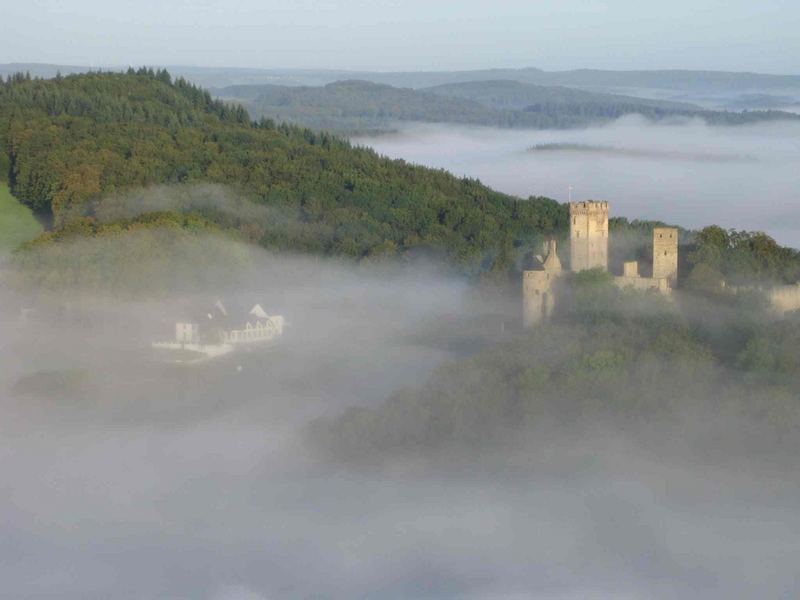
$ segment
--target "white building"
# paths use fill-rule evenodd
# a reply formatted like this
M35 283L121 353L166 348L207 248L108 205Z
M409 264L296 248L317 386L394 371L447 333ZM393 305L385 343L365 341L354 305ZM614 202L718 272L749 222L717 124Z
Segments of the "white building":
M235 322L221 301L217 301L212 310L198 317L175 322L175 336L173 340L152 343L153 348L197 354L201 358L211 358L230 353L238 346L259 344L275 340L283 335L286 322L283 316L271 316L266 313L260 304L255 304L241 321Z

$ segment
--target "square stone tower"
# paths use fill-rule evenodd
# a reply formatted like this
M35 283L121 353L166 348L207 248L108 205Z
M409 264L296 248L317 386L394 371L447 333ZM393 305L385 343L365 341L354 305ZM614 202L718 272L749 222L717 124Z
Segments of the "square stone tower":
M608 271L609 209L608 202L585 201L570 203L571 271L576 272L596 268Z
M653 254L653 279L667 279L673 287L678 277L678 228L673 228L658 227L654 229Z

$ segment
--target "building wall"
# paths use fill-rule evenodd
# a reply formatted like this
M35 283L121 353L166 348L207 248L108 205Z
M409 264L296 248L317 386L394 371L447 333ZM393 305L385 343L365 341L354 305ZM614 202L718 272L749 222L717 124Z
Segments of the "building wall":
M523 324L526 329L533 327L550 318L555 308L556 301L555 292L555 284L562 274L561 272L552 272L551 271L525 271L523 275Z
M639 277L638 261L626 261L623 265L623 273L624 277Z
M793 285L778 286L768 290L767 294L771 307L777 312L783 314L796 310L800 310L800 283Z
M677 281L678 273L678 228L655 228L653 242L653 279L667 279L673 284Z
M182 343L195 343L199 341L199 328L197 323L178 322L175 326L175 340Z
M630 288L641 291L649 291L647 290L657 291L663 294L670 294L672 290L669 281L664 278L644 278L637 276L615 276L614 281L616 286L623 289Z
M571 271L576 272L596 268L608 271L609 206L607 202L598 202L586 201L570 203Z

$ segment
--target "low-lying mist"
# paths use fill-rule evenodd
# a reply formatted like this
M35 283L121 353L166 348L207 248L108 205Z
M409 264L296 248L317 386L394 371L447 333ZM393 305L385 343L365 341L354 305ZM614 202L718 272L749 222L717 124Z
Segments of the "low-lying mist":
M485 304L445 269L432 264L363 266L332 260L269 253L217 237L198 238L157 260L195 287L155 292L145 287L99 293L105 278L92 276L79 288L0 289L0 598L172 598L230 600L308 597L605 599L790 598L800 590L796 567L800 554L800 489L793 466L772 459L769 440L759 440L757 456L696 457L687 449L720 435L729 444L761 436L761 429L722 415L684 427L657 420L646 424L650 437L611 421L573 427L567 419L502 450L475 439L469 452L429 462L424 451L367 469L322 455L309 434L320 417L335 418L351 407L381 407L392 394L421 387L437 368L490 351L497 342L520 340L515 302ZM278 343L195 365L169 365L154 361L149 342L172 334L175 320L210 309L221 298L231 315L244 315L256 301L270 314L282 314L291 324ZM522 361L547 353L553 361L579 343L578 337L547 335L527 341L542 348ZM124 238L64 242L63 255L98 256ZM129 267L142 277L141 261L154 260L137 240ZM247 256L247 267L226 273L218 261ZM471 379L466 372L463 388L505 383Z
M515 131L444 126L410 126L394 135L354 140L387 155L473 177L498 190L526 197L542 195L566 201L568 186L574 186L573 197L609 200L615 215L665 221L693 229L715 223L727 228L765 231L784 244L800 248L800 220L798 216L797 170L800 165L800 124L781 122L733 127L709 126L699 121L653 124L638 117L626 117L606 126L566 131ZM551 147L551 152L530 152L531 147Z

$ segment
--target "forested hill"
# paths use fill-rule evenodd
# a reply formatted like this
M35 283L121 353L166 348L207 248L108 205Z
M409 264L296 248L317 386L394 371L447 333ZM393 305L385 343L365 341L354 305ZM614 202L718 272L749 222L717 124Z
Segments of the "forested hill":
M438 95L406 88L397 88L365 81L349 80L332 83L321 87L293 87L273 85L243 85L211 90L219 98L241 102L253 115L314 128L346 133L390 129L395 121L438 122L449 122L503 126L505 116L473 100Z
M512 80L494 80L447 84L426 88L424 91L443 96L467 99L477 101L484 105L499 109L522 110L535 104L574 105L634 106L642 109L660 109L664 111L703 111L700 106L689 103L642 98L624 95L593 92L560 86L549 86L530 84Z
M182 80L172 81L168 72L143 69L126 73L92 73L42 80L16 75L0 85L0 175L8 180L12 193L41 215L50 216L58 231L94 235L110 226L97 220L105 199L154 184L192 184L209 182L226 185L251 202L271 209L246 218L206 211L203 218L239 232L267 247L359 257L400 253L419 247L435 247L464 265L481 263L498 248L531 244L538 235L567 227L565 207L545 198L524 201L492 191L478 182L383 157L332 136L268 121L252 123L245 110L214 101L207 92ZM139 222L170 222L169 214L157 218L138 216ZM186 225L184 217L173 218L178 227Z
M336 82L320 87L296 87L272 85L240 85L211 90L219 98L239 102L256 116L318 129L349 133L390 130L403 121L450 123L511 128L529 128L540 129L582 127L615 119L628 114L640 114L652 120L671 118L701 118L712 124L732 125L775 119L791 120L800 119L800 115L775 111L734 112L705 110L692 104L591 92L555 86L542 86L503 80L470 82L439 86L420 90L393 87L367 81L349 80Z

